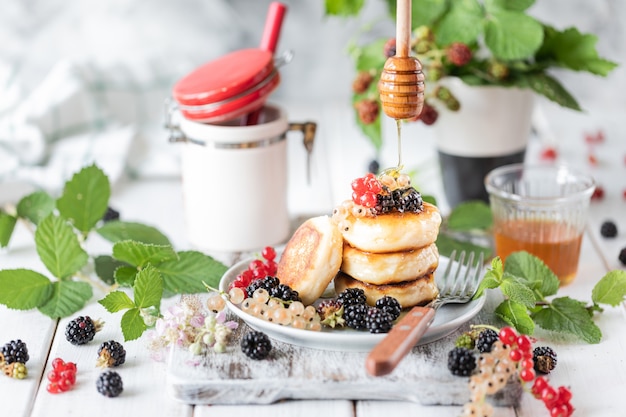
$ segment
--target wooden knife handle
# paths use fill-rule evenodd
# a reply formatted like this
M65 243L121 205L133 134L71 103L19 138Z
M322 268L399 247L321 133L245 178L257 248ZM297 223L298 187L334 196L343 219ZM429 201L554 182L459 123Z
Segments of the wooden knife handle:
M381 376L391 373L408 352L413 348L426 331L434 318L435 312L434 308L416 306L411 309L392 329L382 341L375 346L369 354L366 360L366 369L369 374L373 376Z

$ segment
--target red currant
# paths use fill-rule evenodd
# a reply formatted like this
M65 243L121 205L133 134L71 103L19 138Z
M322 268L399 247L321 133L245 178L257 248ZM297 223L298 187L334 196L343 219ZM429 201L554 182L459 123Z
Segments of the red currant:
M56 370L60 368L65 366L65 361L60 358L56 357L52 362L52 366L54 370Z
M508 345L513 345L516 341L517 336L514 330L510 327L505 327L500 330L499 335L500 340L503 344Z
M514 361L514 362L518 362L522 359L523 355L522 351L519 349L512 349L509 354L510 359Z
M550 411L550 416L553 417L568 417L569 415L569 411L566 405L564 404L560 404L562 405L557 405L551 408Z
M531 359L533 358L525 358L521 360L520 365L522 369L533 369L534 367L534 361Z
M275 249L272 247L268 246L263 249L261 254L264 259L268 261L272 261L275 259L276 255Z
M61 392L61 391L57 383L56 382L52 382L47 385L47 391L53 394L56 394Z
M518 348L522 350L523 352L527 352L531 350L532 348L532 343L529 337L525 335L521 335L517 337L517 342Z
M76 381L76 371L67 370L62 372L61 373L60 378L61 380L65 380L69 382L69 384L74 385Z
M541 151L540 158L543 160L547 160L551 161L556 159L557 157L557 152L555 148L551 147L546 147Z
M352 190L357 193L360 194L366 191L367 190L366 179L365 177L361 177L352 181L351 186Z
M71 387L72 385L68 379L63 379L62 377L57 383L57 385L60 391L64 392L68 391Z
M377 198L375 194L371 192L367 192L360 196L359 200L359 204L366 207L371 208L375 207L377 202Z
M543 390L544 388L548 387L548 384L546 380L542 377L537 377L539 378L536 378L531 389L532 394L537 398L540 398Z
M368 191L377 194L381 191L382 187L380 181L372 174L368 174L366 181L366 186Z
M591 197L591 200L602 200L604 197L604 188L598 185L595 189Z
M526 369L522 369L520 373L520 379L521 379L526 382L528 382L532 381L535 377L535 371L532 369L524 368Z
M267 275L274 276L276 275L277 269L277 263L272 260L268 260L266 267L266 271Z
M558 388L558 391L559 401L565 403L570 401L572 397L572 393L571 392L567 387L562 386Z
M548 385L541 392L541 398L544 403L548 408L551 408L558 403L558 393L555 389Z
M589 153L587 158L590 165L595 166L598 164L598 160L596 156L592 153Z
M51 382L55 382L59 380L60 376L55 370L51 370L47 375L47 379Z

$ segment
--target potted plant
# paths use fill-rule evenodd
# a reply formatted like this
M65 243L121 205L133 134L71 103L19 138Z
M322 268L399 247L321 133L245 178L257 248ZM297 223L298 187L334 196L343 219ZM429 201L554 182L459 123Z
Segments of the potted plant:
M446 196L451 206L468 199L487 198L482 182L486 172L497 166L522 160L528 138L534 95L538 94L566 108L581 111L579 103L551 72L559 68L605 76L618 65L599 56L596 48L597 36L586 34L573 27L559 30L532 17L527 11L535 0L412 0L412 52L421 61L426 79L425 106L418 120L439 130L436 134ZM357 75L353 84L353 102L358 125L378 152L382 145L381 112L376 83L387 58L395 54L395 39L387 37L362 45L354 43L348 48L355 63ZM365 1L343 0L326 0L326 14L340 16L355 16L361 11ZM506 131L493 129L498 122L504 127L509 126L522 143L517 144ZM394 19L396 1L384 0L387 4L390 18ZM468 135L473 132L482 138L482 144L476 142ZM470 126L460 118L464 115L474 123ZM469 179L473 175L478 184L471 187ZM476 123L484 119L489 129ZM456 139L454 143L444 142L449 137ZM505 110L513 117L505 120ZM494 104L495 111L484 106ZM462 132L449 129L462 127ZM488 131L494 132L493 138L487 135ZM477 94L487 95L479 99ZM473 109L478 113L468 114Z

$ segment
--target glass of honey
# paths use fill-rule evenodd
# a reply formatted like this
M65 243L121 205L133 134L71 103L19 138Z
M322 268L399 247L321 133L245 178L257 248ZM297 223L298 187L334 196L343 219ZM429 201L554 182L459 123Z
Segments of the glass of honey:
M504 261L509 254L519 251L526 251L543 260L546 264L558 277L562 285L570 284L577 273L582 238L587 219L589 204L596 185L592 177L566 166L513 164L496 168L485 177L485 186L489 195L494 224L495 253Z

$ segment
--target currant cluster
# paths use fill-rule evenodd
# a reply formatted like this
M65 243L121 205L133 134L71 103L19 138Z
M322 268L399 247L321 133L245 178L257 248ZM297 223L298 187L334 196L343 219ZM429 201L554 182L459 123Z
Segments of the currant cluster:
M352 181L351 185L352 191L352 199L355 204L370 208L374 208L377 203L377 195L382 191L382 187L381 183L373 173L369 173L362 177L358 178Z
M572 393L567 387L561 386L557 388L552 387L544 377L538 377L535 380L531 388L531 392L534 397L543 401L546 407L550 412L550 417L568 417L572 415L574 409L570 401L572 397Z
M66 362L60 358L55 358L52 362L52 370L46 375L49 382L47 386L47 391L53 394L69 391L76 383L76 378L77 368L75 363L71 362Z
M267 276L275 276L277 269L277 265L275 261L276 255L275 249L267 245L262 251L261 254L262 259L256 259L250 262L247 269L240 273L230 285L229 290L235 287L240 288L246 288L253 280L264 278Z
M0 347L0 368L4 374L12 378L18 379L22 379L26 378L27 374L26 362L29 360L28 350L26 345L22 340L18 339L9 342Z

